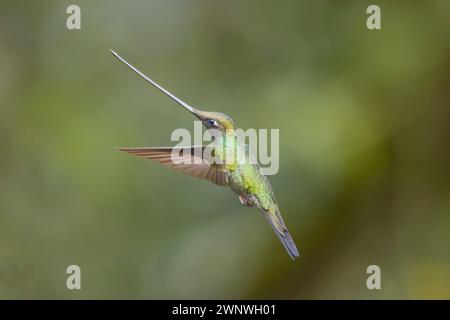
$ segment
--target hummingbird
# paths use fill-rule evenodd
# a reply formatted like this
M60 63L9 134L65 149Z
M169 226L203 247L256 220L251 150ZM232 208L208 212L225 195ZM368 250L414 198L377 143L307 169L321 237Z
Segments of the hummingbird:
M233 161L220 161L216 162L204 156L206 146L175 147L139 147L135 148L121 147L116 149L136 156L155 161L176 171L209 181L220 186L228 186L237 194L242 205L258 208L263 214L280 240L290 257L294 260L299 257L299 253L282 217L270 183L266 176L260 173L260 167L256 161L251 161L247 158L243 159L236 159L241 154L246 154L242 151L248 150L248 145L238 140L235 131L236 127L232 119L224 113L204 111L195 108L183 101L148 77L112 50L109 51L120 61L135 72L153 86L173 100L201 121L206 128L218 130L219 134L215 139L212 153L216 158L225 159L227 152L234 154Z

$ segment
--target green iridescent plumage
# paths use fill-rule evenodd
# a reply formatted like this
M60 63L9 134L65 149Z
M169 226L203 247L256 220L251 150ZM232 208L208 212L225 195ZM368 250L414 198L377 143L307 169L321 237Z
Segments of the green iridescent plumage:
M246 206L259 208L286 249L292 259L299 257L298 251L290 234L282 218L271 186L266 176L261 174L259 164L250 160L252 156L247 153L248 146L239 140L235 132L235 126L231 118L222 113L202 111L194 108L178 98L142 73L114 52L111 51L117 58L162 92L170 97L194 115L209 129L214 129L220 133L214 141L211 154L217 162L205 156L209 148L202 146L197 146L182 148L119 148L120 150L164 164L174 170L188 174L192 176L208 180L218 185L228 186L239 195L239 200Z

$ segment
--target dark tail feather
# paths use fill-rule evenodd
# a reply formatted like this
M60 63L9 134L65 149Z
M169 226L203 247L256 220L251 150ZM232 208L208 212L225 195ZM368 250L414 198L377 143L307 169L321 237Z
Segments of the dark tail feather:
M269 223L272 227L275 233L278 237L282 243L289 255L293 260L299 258L299 253L293 240L285 225L283 220L280 215L278 211L275 215L263 210L265 216Z

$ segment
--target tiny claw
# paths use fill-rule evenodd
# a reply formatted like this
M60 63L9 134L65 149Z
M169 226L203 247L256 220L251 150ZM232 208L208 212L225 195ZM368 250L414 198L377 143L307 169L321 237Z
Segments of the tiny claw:
M244 205L250 207L252 206L248 199L244 196L243 195L239 195L239 199L242 205Z

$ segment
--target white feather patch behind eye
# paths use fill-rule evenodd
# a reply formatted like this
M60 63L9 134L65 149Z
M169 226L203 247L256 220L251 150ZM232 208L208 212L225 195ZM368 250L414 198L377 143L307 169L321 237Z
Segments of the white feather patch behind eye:
M212 126L216 126L217 128L218 124L217 121L213 119L209 119L208 118L207 123Z

